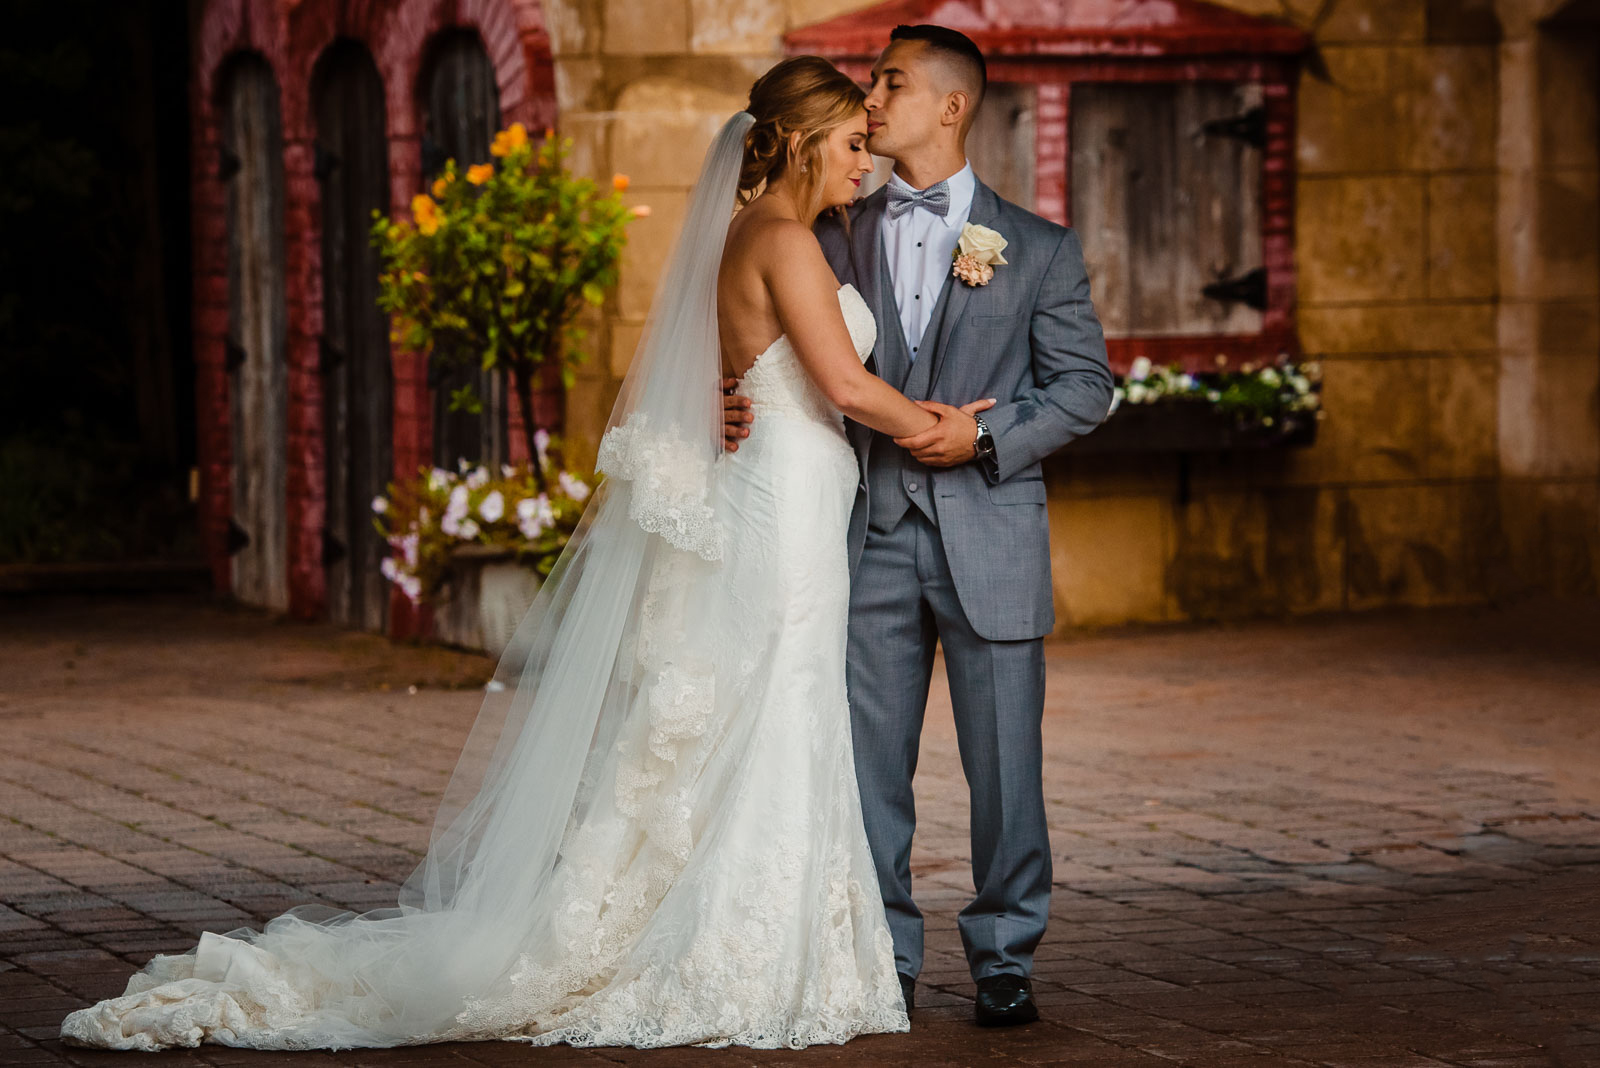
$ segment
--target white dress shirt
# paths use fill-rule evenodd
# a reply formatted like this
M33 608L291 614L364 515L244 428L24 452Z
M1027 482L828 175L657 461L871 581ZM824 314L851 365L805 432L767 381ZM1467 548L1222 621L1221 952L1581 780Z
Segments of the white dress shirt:
M969 162L947 180L950 199L948 214L942 218L918 205L895 219L885 210L882 222L887 265L908 350L914 360L942 289L951 272L952 257L962 229L969 217L976 183L974 173ZM896 174L891 174L888 182L908 189L913 188Z

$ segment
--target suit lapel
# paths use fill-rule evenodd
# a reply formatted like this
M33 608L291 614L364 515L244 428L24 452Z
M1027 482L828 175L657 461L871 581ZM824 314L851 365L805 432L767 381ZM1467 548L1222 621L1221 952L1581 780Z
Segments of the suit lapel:
M864 199L851 221L850 244L852 262L857 288L877 319L879 339L873 356L874 369L881 375L883 370L883 324L885 320L881 303L883 286L879 283L882 261L881 221L886 205L886 191L882 187ZM864 475L871 444L872 434L870 429L852 420L847 420L847 432L856 448Z
M853 264L859 289L868 306L882 323L883 305L883 289L880 279L883 263L881 225L886 205L886 192L881 188L865 198L851 222L851 245Z
M959 321L976 287L956 280L947 277L948 301L941 316L936 320L938 332L937 343L932 354L934 361L929 375L930 397L944 364L950 336ZM968 222L993 228L999 214L999 199L982 181L976 181Z

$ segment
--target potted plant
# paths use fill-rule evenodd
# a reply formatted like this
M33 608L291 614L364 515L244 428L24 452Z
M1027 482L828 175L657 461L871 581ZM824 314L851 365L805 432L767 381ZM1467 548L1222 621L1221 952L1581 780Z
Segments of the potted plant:
M1218 357L1216 370L1188 373L1176 364L1158 367L1142 356L1134 360L1127 375L1118 377L1110 413L1100 429L1068 446L1072 454L1123 452L1220 452L1234 449L1309 445L1315 439L1317 424L1322 417L1320 366L1313 362L1298 364L1283 356L1276 363L1228 369L1225 357Z
M498 133L489 149L494 161L461 168L451 159L428 191L413 198L409 221L375 214L371 237L381 259L379 305L391 315L393 342L409 351L426 354L435 373L471 366L507 374L519 409L524 461L498 469L461 463L456 471L429 469L373 501L378 526L394 552L382 564L385 575L412 601L431 603L436 638L499 653L575 528L592 487L590 478L562 467L548 427L538 425L532 395L545 369L557 367L569 387L573 370L587 355L577 321L584 308L598 307L616 281L628 221L650 211L623 203L628 178L617 174L606 189L565 169L572 143L549 131L536 143L519 123ZM481 399L467 385L451 393L451 409L481 410Z
M450 643L500 653L575 530L594 486L592 478L560 467L549 435L539 430L535 443L536 464L505 465L497 472L462 462L455 471L435 467L404 483L390 483L387 494L372 501L377 528L392 549L381 565L383 575L414 603L429 602L433 607L435 637Z

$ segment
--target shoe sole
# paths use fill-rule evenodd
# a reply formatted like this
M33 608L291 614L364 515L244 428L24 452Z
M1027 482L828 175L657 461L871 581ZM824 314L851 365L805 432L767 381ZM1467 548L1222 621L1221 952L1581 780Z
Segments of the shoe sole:
M1031 1012L1022 1012L976 1018L976 1024L981 1027L1002 1027L1017 1026L1035 1022L1040 1018L1036 1007L1030 1006Z

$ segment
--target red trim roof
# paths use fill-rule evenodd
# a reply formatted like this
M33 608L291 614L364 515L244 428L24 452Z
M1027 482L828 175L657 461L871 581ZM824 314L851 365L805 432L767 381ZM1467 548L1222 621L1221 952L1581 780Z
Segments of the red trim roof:
M891 29L900 24L934 23L957 29L970 36L987 57L1116 56L1132 57L1297 54L1309 47L1309 34L1284 22L1244 14L1198 0L891 0L792 31L784 36L787 52L819 54L833 59L874 58L888 42Z

